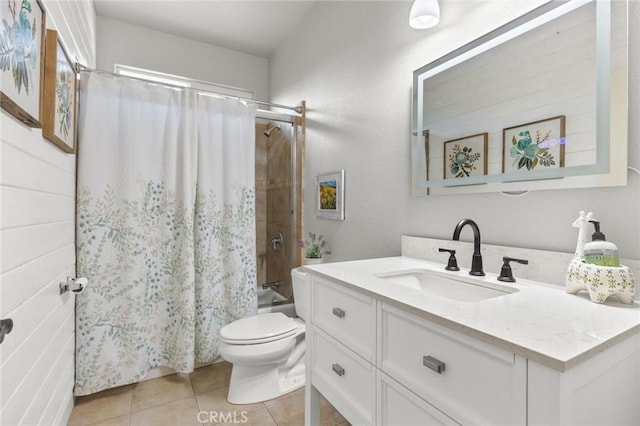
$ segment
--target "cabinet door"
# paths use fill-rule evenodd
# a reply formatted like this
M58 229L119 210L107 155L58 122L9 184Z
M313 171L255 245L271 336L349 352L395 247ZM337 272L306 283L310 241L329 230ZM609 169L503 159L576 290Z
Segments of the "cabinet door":
M397 380L428 402L462 424L518 425L526 423L526 360L511 353L497 348L383 303L380 310L380 345L378 359L378 368Z
M382 372L378 372L378 381L377 417L379 426L390 426L399 425L406 426L459 425L459 424L436 408L419 397Z
M375 330L376 318L375 299L357 292L345 286L314 275L313 279L312 302L312 311L313 323L370 362L374 362L373 356L375 352Z

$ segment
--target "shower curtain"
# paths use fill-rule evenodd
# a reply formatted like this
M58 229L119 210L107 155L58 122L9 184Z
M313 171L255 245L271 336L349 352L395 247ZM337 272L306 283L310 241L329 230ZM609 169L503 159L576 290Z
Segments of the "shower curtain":
M239 101L199 95L191 89L174 89L130 79L109 77L91 73L82 75L79 123L76 244L78 276L87 276L90 284L76 299L76 396L139 381L152 367L169 366L179 372L193 371L194 361L209 362L218 355L218 330L227 323L256 313L254 182L255 106L247 106Z
M198 164L196 202L195 247L196 327L195 346L196 361L210 362L218 356L218 333L221 327L241 317L246 317L250 307L252 315L257 313L257 287L255 201L255 108L249 108L242 103L200 94L198 101L199 108L198 123Z

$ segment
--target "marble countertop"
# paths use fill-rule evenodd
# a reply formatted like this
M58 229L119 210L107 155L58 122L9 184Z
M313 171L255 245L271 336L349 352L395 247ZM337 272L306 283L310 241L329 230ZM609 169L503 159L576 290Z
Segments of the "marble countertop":
M347 286L360 290L377 298L442 325L527 358L558 371L566 371L620 341L634 335L640 339L640 302L628 305L608 300L605 305L591 302L586 291L575 295L566 294L563 287L522 279L514 283L506 283L496 280L497 275L489 273L484 277L469 277L467 268L457 272L444 271L444 264L406 257L384 258L322 264L304 267L322 276L343 282ZM517 290L512 293L475 302L462 302L428 294L419 290L400 285L395 285L389 280L379 278L379 274L411 269L427 269L445 273L453 278L478 279L490 286L497 285Z

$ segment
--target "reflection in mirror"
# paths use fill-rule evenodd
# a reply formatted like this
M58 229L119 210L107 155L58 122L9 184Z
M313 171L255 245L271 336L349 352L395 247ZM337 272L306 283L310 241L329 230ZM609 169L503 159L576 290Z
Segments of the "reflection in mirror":
M412 151L414 190L450 193L626 184L626 172L623 182L574 178L568 176L600 175L609 173L613 148L616 160L626 163L627 65L627 5L625 1L580 1L549 3L479 39L414 72L414 98L417 130L414 134Z

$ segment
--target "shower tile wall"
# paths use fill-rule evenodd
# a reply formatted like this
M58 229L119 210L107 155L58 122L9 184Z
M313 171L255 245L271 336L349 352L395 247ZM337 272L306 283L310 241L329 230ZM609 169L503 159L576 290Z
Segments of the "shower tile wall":
M290 299L292 294L290 271L292 264L291 259L293 239L291 228L292 210L292 199L291 176L292 169L290 124L281 123L282 131L273 132L267 144L267 236L269 240L280 232L284 238L284 245L277 251L270 246L267 252L267 281L281 281L280 293Z
M292 264L292 246L295 242L291 229L291 210L292 206L291 193L291 145L289 125L281 123L282 130L272 132L271 137L267 138L263 132L272 125L257 124L256 130L256 210L258 273L258 285L266 282L277 281L281 283L279 292L290 299L292 294L290 272ZM270 242L280 232L284 238L284 245L277 250L273 249Z
M267 259L267 179L267 139L263 133L267 128L267 124L256 124L255 171L256 193L256 241L257 263L257 284L260 285L266 281Z

